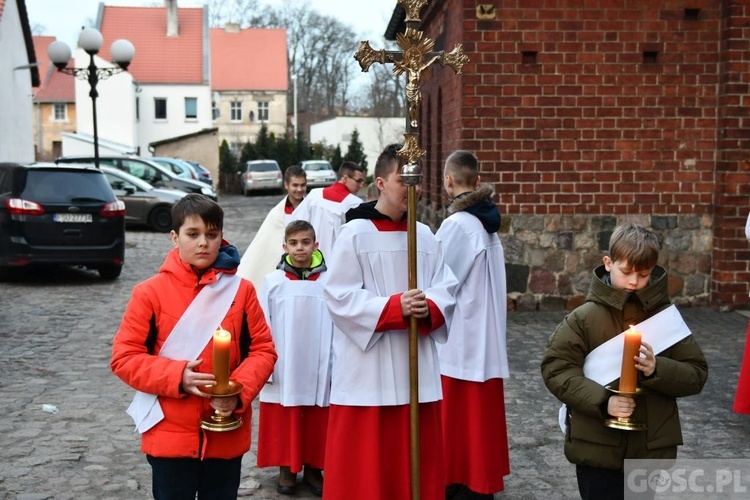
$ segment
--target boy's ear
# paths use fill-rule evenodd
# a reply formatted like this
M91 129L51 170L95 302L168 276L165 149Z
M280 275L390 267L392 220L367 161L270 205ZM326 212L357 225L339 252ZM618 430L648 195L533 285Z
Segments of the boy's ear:
M478 175L475 184L475 189L480 185L481 181L481 176Z
M605 268L606 271L610 273L611 269L613 262L609 256L604 256L603 259L603 261Z
M319 248L319 243L320 242L316 241L315 240L313 248L313 252L318 250Z
M170 234L170 238L175 248L178 246L178 234L173 230L171 230Z

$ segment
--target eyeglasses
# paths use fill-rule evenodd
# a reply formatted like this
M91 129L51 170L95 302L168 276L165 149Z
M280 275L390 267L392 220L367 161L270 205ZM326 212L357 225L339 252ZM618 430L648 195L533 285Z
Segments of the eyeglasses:
M364 184L365 180L365 178L358 178L348 177L353 180L359 185L360 185Z

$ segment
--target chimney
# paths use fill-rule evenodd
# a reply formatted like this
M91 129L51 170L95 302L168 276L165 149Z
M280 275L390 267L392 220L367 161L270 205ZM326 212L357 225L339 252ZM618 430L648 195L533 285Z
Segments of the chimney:
M225 32L230 33L239 33L240 31L240 25L239 23L227 22L225 25Z
M167 17L167 37L175 37L179 35L179 30L178 11L177 0L165 0L165 6Z

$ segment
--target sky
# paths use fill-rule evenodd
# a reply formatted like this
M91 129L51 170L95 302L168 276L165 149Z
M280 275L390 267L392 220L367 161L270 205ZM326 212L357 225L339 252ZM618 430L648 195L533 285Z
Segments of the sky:
M81 26L89 25L89 20L95 20L100 0L25 0L31 27L43 26L42 34L52 36L67 43L71 48L75 47ZM302 0L310 4L311 8L322 14L333 16L351 27L359 35L371 40L374 48L382 48L380 41L396 4L396 0ZM115 6L164 6L163 0L106 0L104 4ZM204 0L178 0L178 7L199 7L204 4ZM259 0L263 4L279 6L289 0Z

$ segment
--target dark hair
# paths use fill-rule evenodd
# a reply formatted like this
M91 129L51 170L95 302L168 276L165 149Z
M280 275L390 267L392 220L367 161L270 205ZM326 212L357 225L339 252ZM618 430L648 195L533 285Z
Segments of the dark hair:
M477 181L478 176L479 164L478 160L475 155L468 151L464 150L457 150L450 154L445 163L445 167L444 171L446 175L451 175L456 183L461 186L474 187Z
M215 202L203 194L193 193L189 193L173 205L171 212L173 230L178 233L187 218L191 216L199 216L207 227L216 229L223 230L223 223L224 213L222 208Z
M658 238L652 231L640 225L632 223L617 226L611 235L609 247L609 256L612 261L624 260L637 271L648 270L652 269L657 263L660 249Z
M374 177L377 178L379 177L384 179L394 170L403 166L407 162L404 158L398 155L398 151L403 147L402 144L395 143L389 145L381 152L376 161L374 172Z
M350 161L344 161L339 168L337 175L338 179L340 179L345 175L350 176L348 177L353 177L353 174L357 171L365 173L364 169L358 164L354 162Z
M304 177L306 180L306 172L301 166L297 165L292 165L287 168L284 173L284 183L288 183L291 181L291 177Z
M311 223L305 220L299 219L291 222L286 226L285 230L284 241L287 241L288 237L299 232L308 231L312 233L313 238L314 242L316 240L316 236L314 228Z

